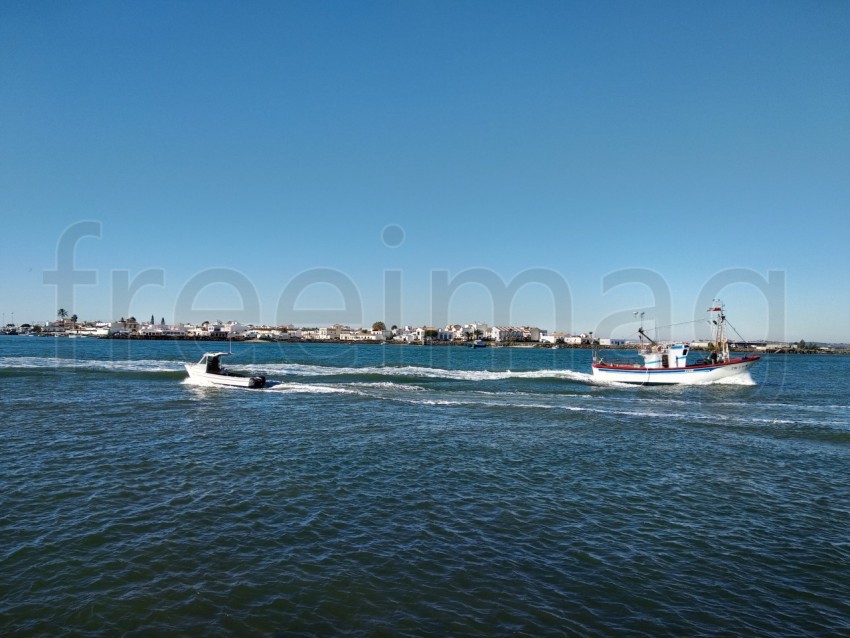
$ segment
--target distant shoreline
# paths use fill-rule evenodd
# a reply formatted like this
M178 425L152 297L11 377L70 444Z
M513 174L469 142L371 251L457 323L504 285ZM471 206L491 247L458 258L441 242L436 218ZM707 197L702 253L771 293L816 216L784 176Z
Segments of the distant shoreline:
M225 337L164 336L118 335L94 337L90 336L49 334L47 335L1 335L5 336L33 336L63 339L91 339L141 341L181 341L223 343L231 342L244 343L293 344L329 344L377 346L410 346L414 347L429 346L469 348L469 342L445 341L432 341L425 343L411 343L392 340L386 341L361 341L330 339L315 340L311 339L274 340L270 339L229 339ZM601 345L524 342L513 342L507 343L485 342L484 346L476 349L495 348L547 349L593 350L634 350L635 346L623 345L619 346ZM768 354L816 354L820 355L843 354L850 354L850 348L812 349L801 350L780 348L774 350L757 352ZM753 348L729 348L734 351L742 352L757 351ZM690 346L693 351L709 351L709 348Z

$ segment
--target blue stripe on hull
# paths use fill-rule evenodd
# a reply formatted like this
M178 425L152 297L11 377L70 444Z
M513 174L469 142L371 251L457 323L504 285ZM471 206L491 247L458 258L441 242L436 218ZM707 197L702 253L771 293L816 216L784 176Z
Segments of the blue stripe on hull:
M698 372L709 372L718 369L723 368L728 366L721 366L709 367L672 369L656 368L610 368L602 366L595 369L619 373L652 374L672 374L670 375Z

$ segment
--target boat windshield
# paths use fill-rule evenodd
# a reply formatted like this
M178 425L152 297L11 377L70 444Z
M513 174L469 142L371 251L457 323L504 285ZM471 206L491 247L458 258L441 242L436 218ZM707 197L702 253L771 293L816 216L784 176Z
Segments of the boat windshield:
M208 356L206 363L206 372L213 374L221 372L221 364L219 356Z
M207 373L219 373L222 371L221 364L221 356L226 356L230 353L224 352L206 352L198 363L204 366Z

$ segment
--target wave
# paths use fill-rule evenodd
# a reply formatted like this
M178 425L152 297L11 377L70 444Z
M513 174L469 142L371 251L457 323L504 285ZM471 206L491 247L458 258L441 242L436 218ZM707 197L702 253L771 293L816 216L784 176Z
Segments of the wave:
M272 380L268 381L264 388L251 388L236 386L219 385L208 380L199 378L187 377L181 381L185 385L201 388L209 388L226 391L245 391L251 393L271 392L276 393L329 394L359 394L355 389L342 385L292 383Z
M270 377L266 389L249 391L291 394L342 395L428 406L475 406L485 408L541 409L593 413L616 417L711 422L719 417L713 412L705 413L689 399L680 397L678 391L687 391L688 386L665 386L650 394L614 391L623 388L634 390L634 385L600 381L588 373L565 369L523 370L519 371L455 370L417 366L334 367L304 364L269 363L263 364L234 365L234 369L261 373ZM107 360L48 357L0 357L0 376L14 374L16 370L48 371L54 369L137 374L159 374L182 376L184 370L183 361L152 359L128 360ZM759 405L759 414L745 416L725 414L722 418L728 423L738 425L847 426L844 418L834 418L840 405L789 405L778 401ZM411 382L415 380L437 379L473 383L523 379L550 379L611 388L604 396L565 385L556 392L524 391L513 388L502 391L474 390L468 385L438 389ZM751 386L756 384L748 373L715 381L716 385ZM189 386L223 388L209 382L182 377L181 382ZM714 404L715 408L745 408L747 401L724 401Z
M0 369L26 369L33 370L66 369L120 372L175 372L184 370L183 362L162 360L107 360L73 359L53 357L1 357L0 362Z
M439 379L457 381L482 382L519 379L538 380L549 379L570 381L578 383L612 387L635 387L627 384L596 379L592 374L568 369L516 370L480 370L435 368L422 366L391 366L339 367L294 363L263 363L259 364L233 365L234 369L259 374L304 377L329 377L368 376L417 379ZM0 368L33 369L55 369L100 370L116 372L177 372L185 369L182 361L147 359L139 360L102 360L49 357L2 357L0 361ZM718 380L712 384L746 386L757 385L747 372L739 375Z
M264 389L252 389L211 384L207 381L185 378L183 384L220 390L293 395L346 395L365 399L434 407L563 411L575 414L597 415L618 419L642 419L655 424L668 424L672 422L709 425L722 423L733 427L796 426L830 425L820 420L793 417L786 414L730 415L703 411L700 407L686 401L660 399L647 401L639 400L633 405L590 393L548 393L515 391L455 390L435 389L407 383L384 382L317 382L269 380ZM845 426L847 422L836 422L835 426ZM691 405L693 409L687 410L685 405Z
M755 386L759 384L751 377L749 370L735 375L718 379L708 383L705 385L722 385L745 386Z
M563 379L587 383L593 379L591 374L565 369L556 370L552 369L516 371L509 370L499 371L477 370L456 370L418 366L396 366L336 367L303 364L251 364L240 368L251 372L271 374L282 374L290 376L331 376L335 377L354 376L382 376L406 378L429 378L462 381L495 381L509 379Z
M340 378L353 377L362 378L375 377L389 379L433 379L466 382L482 382L523 379L554 379L585 383L593 383L592 375L571 370L532 370L518 371L456 370L418 366L402 366L334 367L294 363L243 364L230 366L235 370L264 375L268 377L315 377ZM51 370L98 371L121 373L175 373L184 371L184 363L180 361L151 359L129 360L108 360L49 357L1 357L0 362L0 371L23 370Z

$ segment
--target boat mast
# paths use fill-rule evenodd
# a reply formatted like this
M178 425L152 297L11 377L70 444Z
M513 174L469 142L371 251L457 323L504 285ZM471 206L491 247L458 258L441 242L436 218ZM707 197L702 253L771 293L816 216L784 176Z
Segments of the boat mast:
M633 312L634 316L640 320L640 326L638 331L639 337L641 344L641 348L645 347L644 346L643 341L644 337L648 341L653 345L658 345L657 342L646 334L643 327L643 319L646 312L640 312L637 311Z
M729 360L729 349L728 340L726 335L725 322L726 318L723 303L718 300L714 300L714 305L707 311L717 313L716 318L712 320L714 327L714 341L715 347L718 352L718 356L719 360L724 362Z

